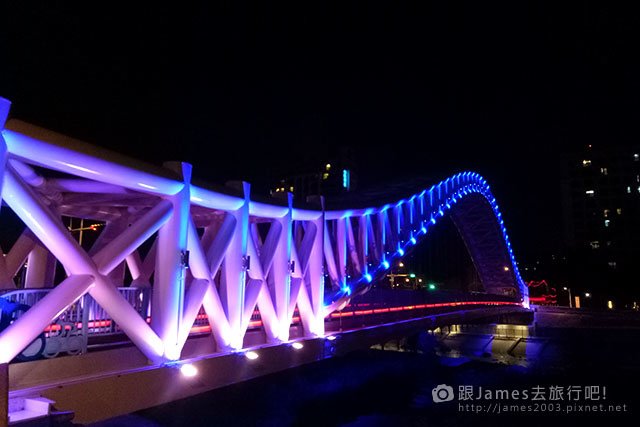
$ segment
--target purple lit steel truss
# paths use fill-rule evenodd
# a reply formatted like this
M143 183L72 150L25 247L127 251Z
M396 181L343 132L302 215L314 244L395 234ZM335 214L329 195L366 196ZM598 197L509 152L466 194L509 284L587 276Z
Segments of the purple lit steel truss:
M458 174L406 200L376 208L336 211L295 209L289 193L286 204L267 204L251 200L250 185L244 182L239 196L191 184L191 165L171 162L162 169L135 163L100 149L16 120L6 121L10 103L0 97L0 167L4 172L0 188L3 200L27 226L13 248L0 261L0 289L15 289L13 278L27 260L26 288L54 287L49 293L0 334L0 363L9 362L67 308L88 292L147 357L157 363L177 360L202 305L206 312L213 336L221 352L240 349L252 315L257 305L268 342L287 341L296 305L306 336L323 336L325 316L345 305L352 296L368 291L371 282L385 273L393 259L401 256L427 234L429 228L450 209L488 292L516 295L528 306L528 293L518 271L501 215L485 180L471 171ZM119 291L127 267L137 287L153 286L151 325L138 313ZM85 251L62 222L62 215L104 222L105 226L91 250ZM68 278L53 286L56 259L64 268ZM144 260L138 248L153 236L157 236ZM325 269L332 291L325 296Z

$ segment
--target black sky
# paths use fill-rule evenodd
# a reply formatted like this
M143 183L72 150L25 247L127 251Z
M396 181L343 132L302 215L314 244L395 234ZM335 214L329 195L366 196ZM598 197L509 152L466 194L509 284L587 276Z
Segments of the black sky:
M11 115L154 163L177 159L194 163L194 175L219 183L235 178L251 181L258 192L265 192L268 175L310 155L321 159L342 145L355 147L360 157L360 182L367 186L410 175L444 176L462 170L475 170L486 176L501 206L517 254L556 250L561 223L558 166L561 152L582 144L626 144L638 141L637 117L639 110L638 11L607 3L523 2L497 3L399 2L299 2L285 5L241 4L229 1L189 7L176 3L169 7L133 8L106 3L89 9L86 3L44 2L40 5L6 1L1 12L1 37L0 95L14 102Z

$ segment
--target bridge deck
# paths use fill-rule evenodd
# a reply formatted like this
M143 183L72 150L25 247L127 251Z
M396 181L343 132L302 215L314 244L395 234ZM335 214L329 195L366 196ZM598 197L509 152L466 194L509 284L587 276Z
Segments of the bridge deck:
M335 341L322 338L300 339L304 347L298 350L292 348L289 343L270 345L265 343L264 334L258 330L250 331L245 338L245 346L259 354L258 360L249 360L241 353L221 353L216 351L215 342L208 336L191 337L184 346L183 359L197 367L199 375L193 380L182 377L177 369L168 365L149 364L148 359L133 345L71 357L62 357L15 364L10 365L10 398L40 395L55 401L58 410L71 410L76 412L75 422L90 422L130 412L179 399L237 382L362 348L427 329L433 329L447 324L472 322L478 319L496 318L513 313L528 313L524 308L515 305L487 306L476 305L463 307L453 306L423 309L418 312L408 310L350 317L348 323L335 317L327 322L328 336L336 335ZM292 327L290 333L295 341L301 336L300 327ZM147 390L164 390L160 395Z

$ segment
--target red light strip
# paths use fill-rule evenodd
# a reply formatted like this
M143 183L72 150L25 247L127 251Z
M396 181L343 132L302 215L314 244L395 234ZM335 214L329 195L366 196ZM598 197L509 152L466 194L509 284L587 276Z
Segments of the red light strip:
M406 311L420 309L466 305L521 305L521 303L500 301L465 301L463 302L454 302L404 306L344 312L330 313L331 318L346 317L394 312L406 310ZM88 328L94 328L111 326L111 320L88 321ZM204 325L200 326L195 326L191 328L190 333L198 333L209 332L211 329L210 325ZM45 328L44 332L58 331L62 329L62 325L54 324ZM249 321L249 327L258 327L262 326L262 320ZM545 302L547 298L539 298L531 297L530 302ZM294 316L291 322L296 322L300 321L300 316ZM197 315L197 319L206 319L207 315ZM82 329L82 323L76 323L77 329ZM65 330L71 330L71 325L65 325ZM147 323L150 323L151 318L147 318ZM369 306L372 304L358 304L361 305ZM260 314L257 310L252 314Z
M528 283L527 284L528 287L538 287L542 285L547 286L549 286L548 285L545 279L541 281L531 281Z
M406 310L423 309L427 308L446 307L466 305L522 305L516 302L496 301L465 301L463 302L435 303L433 304L415 305L403 306L386 308L369 310L356 311L332 313L330 316L333 318L346 317L350 317L356 315L362 315L377 314L387 312L394 312Z

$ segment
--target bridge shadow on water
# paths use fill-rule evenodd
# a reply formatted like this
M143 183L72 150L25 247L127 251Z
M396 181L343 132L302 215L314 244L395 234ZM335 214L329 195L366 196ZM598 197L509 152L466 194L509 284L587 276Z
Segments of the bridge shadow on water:
M127 426L326 426L426 426L491 425L518 426L600 424L628 425L637 413L638 392L635 388L639 371L638 367L621 369L613 364L592 369L577 366L553 370L458 359L442 359L436 355L411 352L369 350L353 352L343 357L330 359L227 387L179 401L94 424L95 427ZM486 405L497 401L459 401L458 389L460 385L473 386L475 395L481 386L483 390L531 390L535 387L568 386L607 386L601 401L568 401L566 394L561 402L532 401L532 395L525 401L501 401L510 404L524 404L532 407L510 413L485 413ZM627 413L588 412L580 411L577 405L604 403L626 405ZM434 404L431 391L441 383L453 386L454 400ZM483 412L478 413L462 406L469 403L484 403ZM550 403L555 406L552 410L541 406ZM570 413L566 413L566 405L573 408ZM559 413L555 404L563 404Z

